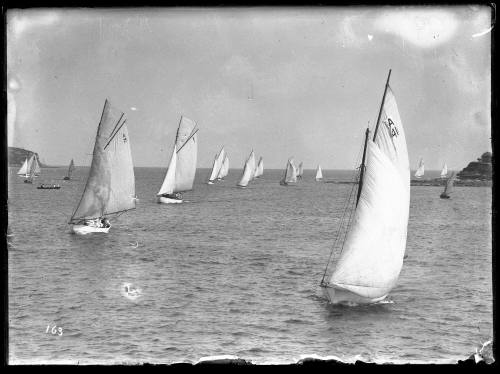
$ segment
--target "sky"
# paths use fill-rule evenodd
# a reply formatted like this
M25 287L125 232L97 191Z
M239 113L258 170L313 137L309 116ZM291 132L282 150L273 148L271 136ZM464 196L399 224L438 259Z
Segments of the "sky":
M438 171L446 161L449 170L460 170L491 148L491 9L486 6L346 7L164 8L50 9L9 10L7 14L7 46L8 144L38 152L43 162L50 165L67 165L72 157L77 165L90 165L97 127L106 97L126 115L134 165L167 167L181 114L198 123L198 167L211 167L216 153L224 144L232 168L241 168L253 148L257 157L263 156L265 168L284 168L289 157L304 162L304 169L314 169L319 163L325 169L355 169L367 125L374 128L388 72L392 68L390 85L395 95L406 135L411 168L416 169L419 158L423 157L427 169Z

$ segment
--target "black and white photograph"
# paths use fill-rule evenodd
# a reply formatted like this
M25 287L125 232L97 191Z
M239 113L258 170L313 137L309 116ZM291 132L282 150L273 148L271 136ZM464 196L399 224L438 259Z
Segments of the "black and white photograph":
M174 364L303 365L314 362L396 364L491 364L495 361L493 336L492 215L492 42L494 38L495 4L462 5L290 6L10 8L5 11L6 29L7 263L7 365L111 365Z

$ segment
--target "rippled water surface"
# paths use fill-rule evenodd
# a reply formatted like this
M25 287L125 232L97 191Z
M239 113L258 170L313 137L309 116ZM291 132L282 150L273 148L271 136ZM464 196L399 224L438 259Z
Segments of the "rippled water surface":
M279 186L281 171L266 170L262 178L251 183L246 190L234 187L241 171L232 169L224 182L211 186L204 184L209 170L198 169L194 190L185 194L188 203L175 205L156 204L154 198L165 172L158 168L135 168L138 208L115 219L110 233L84 237L71 234L67 223L82 193L88 168L80 167L75 173L73 181L62 181L66 168L45 169L34 185L25 184L12 167L9 182L9 323L10 363L95 363L196 361L203 356L230 354L258 363L291 363L306 355L335 356L344 360L356 358L371 361L435 361L465 359L492 335L491 216L491 188L457 187L451 200L440 199L441 187L412 187L406 259L397 286L390 294L394 303L367 307L331 307L323 300L318 286L332 246L344 202L352 187L348 184L318 183L313 181L314 170L305 170L304 180L292 187ZM37 183L53 181L62 184L61 190L37 190ZM324 171L325 178L349 180L349 172ZM128 284L141 289L138 298L126 297L123 287Z

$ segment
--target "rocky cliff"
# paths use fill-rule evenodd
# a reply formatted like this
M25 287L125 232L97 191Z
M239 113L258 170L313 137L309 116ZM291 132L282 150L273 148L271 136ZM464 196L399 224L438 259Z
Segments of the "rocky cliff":
M491 164L492 154L489 152L485 152L482 156L475 161L470 162L464 169L457 174L457 177L461 180L492 180L492 162Z
M40 156L38 153L28 150L22 148L12 147L8 147L8 166L13 166L11 167L17 166L21 167L27 157L31 157L33 154L37 154L39 162L41 167L48 167L48 165L43 164L40 160Z

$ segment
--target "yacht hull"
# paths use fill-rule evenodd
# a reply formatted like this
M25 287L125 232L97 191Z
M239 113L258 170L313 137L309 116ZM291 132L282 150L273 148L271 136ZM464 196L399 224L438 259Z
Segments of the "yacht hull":
M376 303L386 298L387 294L377 298L368 298L364 297L342 288L337 287L332 285L326 286L321 286L325 297L331 304L343 304L347 305L368 304Z
M72 231L77 234L82 235L84 235L92 233L108 233L110 228L111 227L102 228L85 225L73 225L72 227Z
M158 197L158 203L170 204L174 203L181 203L184 201L181 199L174 199L161 196L162 197Z

